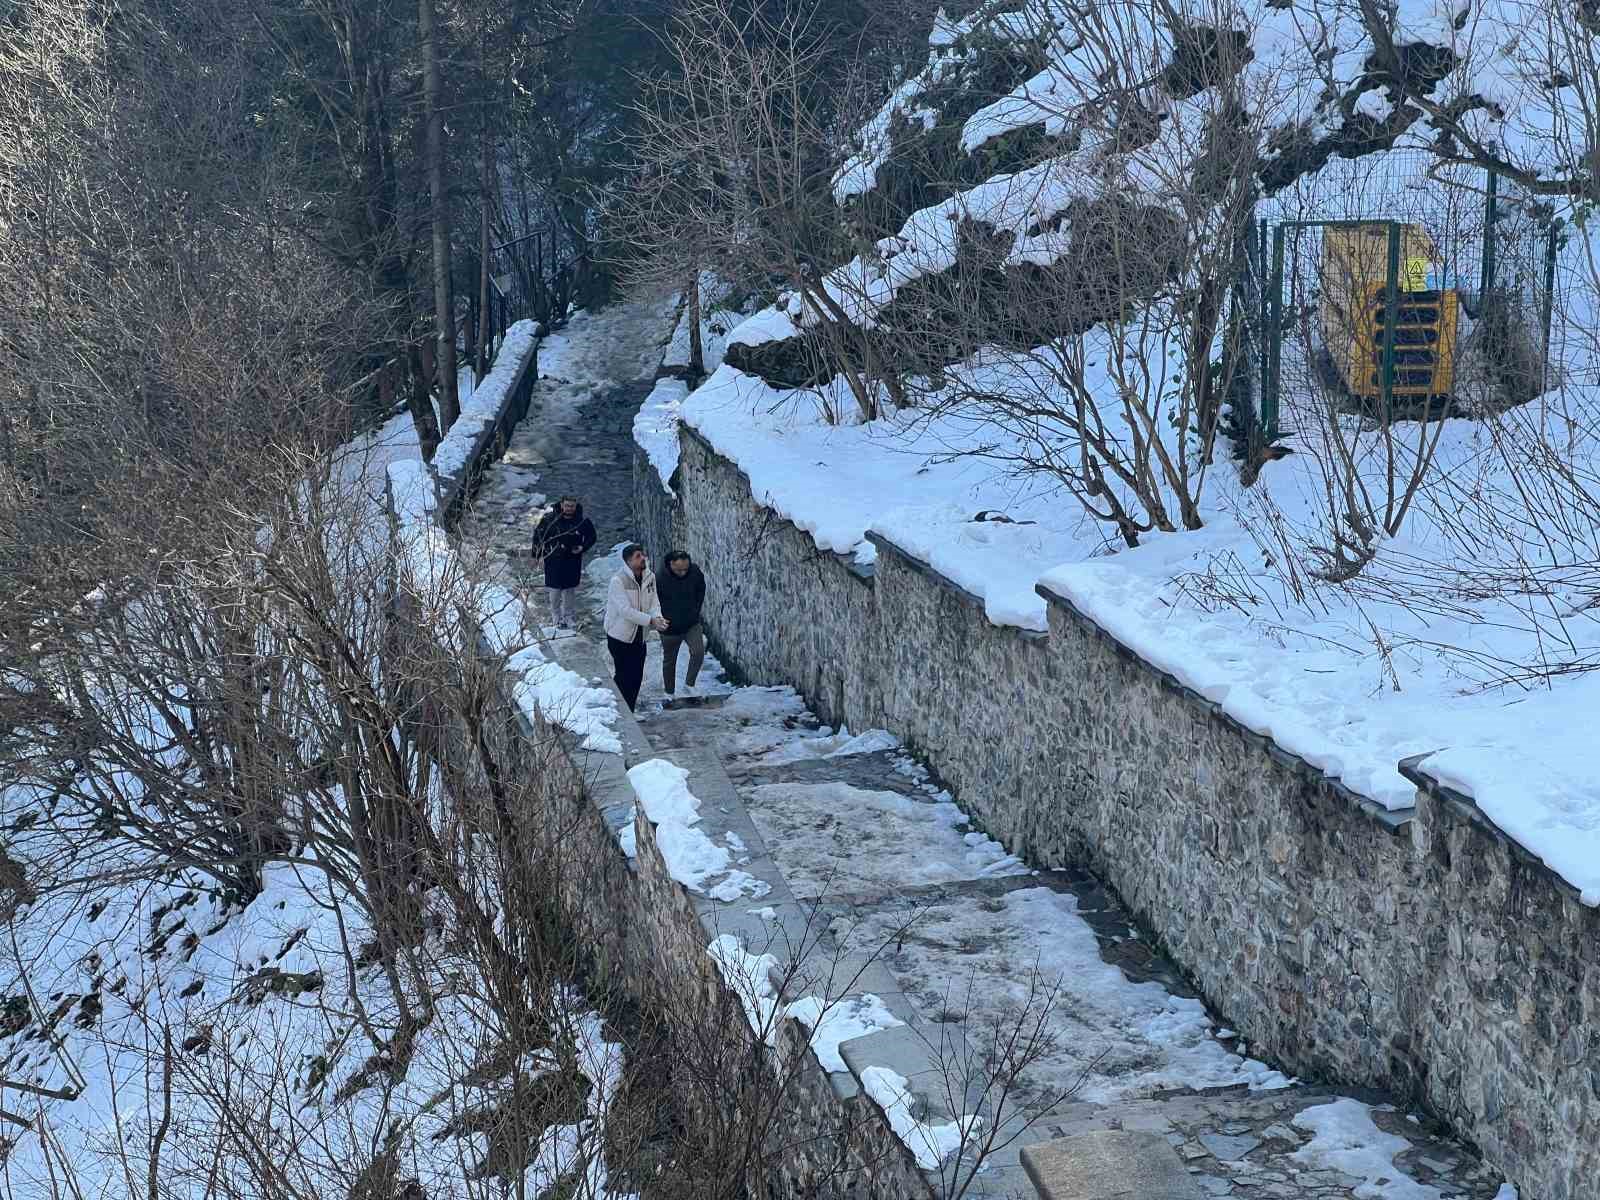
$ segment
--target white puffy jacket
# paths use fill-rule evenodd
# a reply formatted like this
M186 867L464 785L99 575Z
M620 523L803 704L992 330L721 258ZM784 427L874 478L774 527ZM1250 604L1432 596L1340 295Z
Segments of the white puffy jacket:
M647 568L641 580L636 580L631 570L625 565L611 578L608 588L604 617L605 632L608 636L624 642L632 642L642 629L647 629L653 619L661 615L655 574Z

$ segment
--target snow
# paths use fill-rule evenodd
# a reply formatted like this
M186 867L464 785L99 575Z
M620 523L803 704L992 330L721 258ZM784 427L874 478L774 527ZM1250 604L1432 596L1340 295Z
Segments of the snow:
M575 1028L576 1067L592 1084L585 1101L588 1117L579 1124L552 1126L542 1133L536 1155L525 1176L529 1195L536 1197L554 1193L563 1177L581 1173L583 1194L598 1200L636 1200L633 1193L614 1192L609 1185L603 1145L606 1118L623 1081L625 1058L623 1047L606 1039L602 1020L594 1012L580 1009L570 1022Z
M789 1004L785 1012L812 1031L810 1043L825 1071L842 1074L848 1069L838 1049L844 1041L905 1024L890 1012L879 997L869 992L831 1002L817 997L805 997Z
M662 487L669 496L675 495L669 482L677 468L679 456L678 428L681 420L682 405L690 390L686 382L670 377L663 377L657 382L634 419L633 434L635 443L643 449L656 472Z
M909 1080L887 1067L872 1066L864 1069L860 1076L862 1088L883 1111L893 1131L912 1153L921 1169L930 1171L936 1169L982 1126L982 1119L974 1115L965 1116L955 1121L935 1124L918 1121L913 1114L915 1101L909 1089Z
M794 738L760 756L757 761L766 764L779 764L821 758L836 758L894 750L900 747L900 741L885 730L876 729L853 735L847 727L843 727L836 733L825 732L825 727L814 736Z
M724 836L725 845L718 845L700 827L700 802L688 788L688 771L664 759L651 759L629 768L628 776L644 816L655 826L655 841L671 877L691 890L725 902L733 902L742 898L759 899L770 891L770 885L732 867L735 853L745 848L735 836ZM706 882L719 875L726 877L708 890Z
M1038 583L1062 596L1140 656L1223 707L1227 714L1387 809L1414 805L1414 786L1397 771L1401 758L1431 753L1426 770L1475 799L1489 817L1593 901L1600 897L1600 786L1582 756L1584 715L1600 706L1598 674L1574 674L1547 688L1500 688L1466 674L1468 657L1524 662L1540 635L1514 604L1452 616L1415 612L1356 587L1318 589L1317 608L1300 608L1271 581L1245 494L1230 478L1215 486L1205 530L1147 538L1144 546L1107 557L1107 528L1083 517L1070 499L1039 492L1006 477L1003 463L938 456L973 441L973 430L955 418L920 422L892 416L865 426L826 426L800 396L786 397L726 367L686 401L685 417L748 476L756 499L812 535L819 547L871 563L876 553L865 534L876 531L981 599L991 623L1037 631L1049 627ZM1264 493L1309 527L1318 483L1313 460L1301 455L1269 469ZM1487 453L1480 425L1452 421L1437 461L1440 474L1466 478ZM1259 600L1236 606L1204 602L1197 584L1236 569ZM1391 562L1397 575L1439 551L1394 540L1370 571L1376 580ZM1595 651L1594 609L1570 617L1574 662ZM972 520L983 510L1007 515L1011 522ZM1380 622L1382 646L1370 635L1369 618Z
M8 1076L43 1088L69 1084L82 1094L38 1113L61 1157L47 1164L36 1140L25 1137L12 1146L4 1171L10 1195L60 1195L65 1167L75 1194L110 1195L121 1186L128 1134L136 1133L128 1162L142 1174L143 1133L159 1118L162 1033L170 1030L174 1051L172 1130L161 1165L171 1183L208 1164L219 1128L274 1090L295 1097L294 1120L285 1128L264 1126L258 1148L293 1168L308 1194L344 1194L352 1171L368 1160L372 1130L387 1129L428 1194L450 1200L477 1194L471 1180L488 1144L456 1123L467 1112L505 1096L513 1069L524 1079L547 1070L548 1062L533 1052L495 1072L481 1068L497 1037L497 1017L470 995L470 964L452 956L449 937L431 938L413 962L427 962L435 997L432 1019L419 1029L410 1066L402 1080L362 1071L378 1048L367 1038L395 1028L399 1017L387 974L379 964L355 966L355 950L373 936L361 905L321 870L271 863L262 871L262 892L244 905L219 899L210 881L180 874L169 882L109 885L93 897L56 892L12 926L17 962L40 995L68 996L87 1015L89 995L99 1002L92 1019L71 1011L50 1038L0 1038ZM560 1174L581 1168L598 1199L609 1195L599 1149L605 1116L621 1080L621 1048L605 1040L600 1019L573 993L556 996L558 1039L571 1038L577 1068L591 1083L584 1121L546 1130L524 1175L529 1194L538 1195ZM307 991L275 990L267 980L309 980ZM124 846L118 868L132 868Z
M850 555L865 565L877 556L865 533L881 523L886 536L913 542L963 571L959 582L987 601L994 592L994 617L1025 613L1030 627L1043 628L1043 604L1015 568L1017 551L1048 531L1051 541L1039 544L1044 559L1087 537L1101 545L1105 531L1079 519L1062 532L1042 519L1063 508L1060 498L1007 477L1005 465L978 457L950 456L953 449L971 444L972 422L961 417L921 418L914 414L890 415L869 424L827 425L806 393L781 393L725 365L684 402L682 417L749 477L755 499L810 534L820 549ZM965 530L972 517L986 510L1039 524ZM961 552L945 553L953 537L969 548L989 544L992 552L976 560Z
M893 117L901 113L924 90L920 79L912 78L900 84L874 117L860 131L861 152L847 160L834 176L834 196L840 204L852 197L872 190L877 185L877 172L888 156L890 149L890 128ZM949 36L942 29L936 36Z
M67 1001L47 1037L39 1032L50 1012L31 1011L24 1030L0 1032L0 1062L9 1078L82 1092L74 1099L31 1109L61 1155L51 1162L33 1137L3 1147L8 1195L109 1194L126 1183L125 1168L140 1173L161 1081L162 1034L173 1036L173 1125L162 1157L166 1183L205 1178L225 1189L238 1181L216 1157L218 1130L254 1113L254 1151L293 1170L305 1194L343 1195L378 1139L392 1134L397 1153L428 1195L447 1200L476 1194L489 1140L460 1125L469 1111L502 1102L513 1086L552 1067L545 1052L526 1052L508 1065L494 1059L502 1031L460 946L467 944L439 893L419 893L429 931L394 977L361 951L373 938L362 899L343 887L343 866L317 863L316 843L295 849L307 862L261 866L259 895L226 899L216 879L158 865L122 839L93 840L73 850L84 885L47 890L11 923L8 953L0 962L0 997L33 991ZM409 416L398 416L338 453L335 481L360 488L372 509L353 534L387 547L383 489L393 497L400 564L419 603L441 631L466 633L473 622L439 623L472 612L491 647L546 676L532 690L550 690L553 681L521 626L521 604L512 591L471 581L439 522L437 475L422 462ZM574 994L552 996L553 1044L567 1047L589 1085L582 1121L544 1130L529 1167L503 1181L510 1190L540 1195L574 1171L588 1197L612 1197L600 1151L606 1114L621 1082L621 1047L605 1040L601 1019ZM311 781L309 794L284 797L286 827L337 829L345 794L336 785ZM403 1078L370 1069L407 1012L428 1011ZM18 788L0 788L0 825L21 830L23 810L36 822L37 798ZM473 422L492 396L464 391ZM291 1098L288 1123L262 1115L278 1111L273 1095ZM425 975L431 1000L393 992L418 984ZM425 805L444 804L437 774ZM41 844L50 827L34 823Z
M391 462L386 469L397 516L402 523L427 523L434 520L438 507L437 481L427 465L419 459Z
M771 954L749 955L736 935L722 934L707 945L707 952L717 966L726 984L738 996L745 1011L750 1029L770 1044L775 1035L777 994L772 981L772 973L777 967L777 959Z
M1093 198L1097 190L1076 155L1062 155L1013 174L1001 174L911 215L897 234L879 241L871 254L864 254L827 275L827 289L846 316L864 329L876 325L878 311L894 299L901 288L920 279L949 270L957 262L959 228L966 220L1019 233L1003 259L1006 265L1050 263L1068 248L1069 237L1047 228L1073 201ZM816 317L808 312L801 325L813 324ZM1032 229L1042 230L1030 236L1023 232Z
M455 477L464 469L485 432L497 423L510 391L515 385L529 359L537 352L539 341L536 324L527 320L517 322L508 329L490 371L469 396L463 398L459 417L445 434L435 452L431 465L436 475Z
M1351 1194L1358 1200L1444 1200L1444 1193L1432 1187L1418 1184L1397 1167L1393 1159L1412 1145L1404 1138L1384 1132L1372 1121L1372 1107L1346 1097L1327 1104L1307 1108L1293 1118L1293 1125L1313 1132L1313 1139L1293 1154L1295 1160L1312 1166L1337 1170L1364 1181Z
M574 311L563 329L547 334L539 348L540 379L560 383L562 387L543 389L544 414L549 418L567 415L588 399L625 383L654 378L677 299L670 295L646 295L625 305L598 311Z
M848 1070L837 1049L843 1041L903 1024L886 1009L880 998L867 992L854 997L826 998L807 996L781 1007L772 975L779 965L773 954L750 954L736 936L727 933L714 939L706 949L726 983L740 999L750 1027L768 1045L775 1045L779 1016L797 1019L811 1031L810 1043L825 1071L842 1072Z
M711 272L703 272L700 280L702 364L707 374L723 361L732 331L743 321L744 315L727 307L731 303L730 288ZM682 309L662 359L662 366L687 369L690 364L690 314L688 306L680 296Z
M755 346L796 336L799 331L793 316L798 310L797 302L791 300L788 306L776 306L764 309L748 317L735 326L728 339L730 345Z
M584 749L597 752L620 754L623 747L614 726L618 713L615 692L605 686L594 686L575 672L547 658L537 645L530 645L510 656L506 668L514 676L513 697L530 720L537 714L578 736Z

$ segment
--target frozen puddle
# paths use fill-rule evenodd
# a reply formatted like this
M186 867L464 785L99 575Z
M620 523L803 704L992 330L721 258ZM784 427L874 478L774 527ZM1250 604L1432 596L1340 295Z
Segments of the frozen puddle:
M878 953L923 1022L963 1022L968 1040L984 1053L1022 1029L1039 1031L1031 1039L1031 1063L1022 1073L1024 1104L1049 1106L1066 1099L1107 1104L1173 1089L1247 1085L1253 1088L1280 1088L1290 1081L1261 1063L1238 1056L1217 1040L1202 1002L1174 995L1157 982L1134 983L1117 967L1102 960L1096 935L1079 914L1076 897L1043 887L1030 887L991 897L960 896L918 903L913 897L838 914L830 930L852 952Z
M804 898L886 894L894 889L1004 875L1025 874L1029 869L983 833L969 830L965 815L950 801L916 799L893 791L871 790L836 781L820 783L766 783L744 789L742 798L795 895Z

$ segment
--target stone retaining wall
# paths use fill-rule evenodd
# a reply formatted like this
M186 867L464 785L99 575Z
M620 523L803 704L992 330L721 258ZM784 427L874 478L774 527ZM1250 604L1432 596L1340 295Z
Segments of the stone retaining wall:
M1110 638L1060 597L1048 594L1048 634L991 626L978 600L882 537L871 571L817 550L810 536L756 503L742 471L685 428L675 514L651 507L652 536L681 538L708 574L707 619L722 658L756 681L795 683L828 721L889 728L929 760L993 835L1040 866L1086 861L1109 881L1252 1047L1302 1076L1386 1089L1445 1118L1521 1187L1523 1200L1575 1200L1592 1196L1600 1179L1600 913L1492 826L1469 801L1432 785L1422 764L1409 767L1420 788L1415 809L1387 814L1235 721ZM661 488L647 462L636 473L643 489Z
M875 1106L863 1096L839 1097L812 1050L807 1029L789 1018L778 1024L774 1047L756 1046L739 996L727 986L706 949L710 937L685 888L672 878L648 821L637 822L635 859L625 858L616 838L620 815L631 808L632 793L619 756L586 752L567 734L526 716L502 693L489 747L502 770L540 781L539 811L532 814L526 843L557 877L564 918L602 987L626 999L663 1027L667 1064L677 1082L675 1099L712 1142L740 1142L754 1128L749 1194L768 1200L933 1200L929 1184ZM446 752L471 757L478 749L457 728Z
M632 513L633 525L653 564L659 569L663 566L666 553L682 545L684 535L681 512L675 496L664 487L658 472L645 454L636 445L632 464L633 478Z

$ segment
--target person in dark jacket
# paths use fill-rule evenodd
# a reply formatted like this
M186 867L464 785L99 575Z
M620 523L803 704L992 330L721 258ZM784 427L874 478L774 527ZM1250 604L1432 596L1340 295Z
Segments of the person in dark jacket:
M702 571L684 550L674 550L666 556L666 569L658 578L658 594L662 615L668 624L661 636L664 692L670 698L675 695L676 671L679 648L688 642L689 656L685 677L685 695L696 696L696 680L704 659L705 649L702 615L706 584Z
M582 505L573 497L564 497L538 524L533 537L532 552L543 564L545 586L549 591L554 623L563 629L575 626L577 589L582 577L583 556L596 543L596 532L593 525L584 515Z

